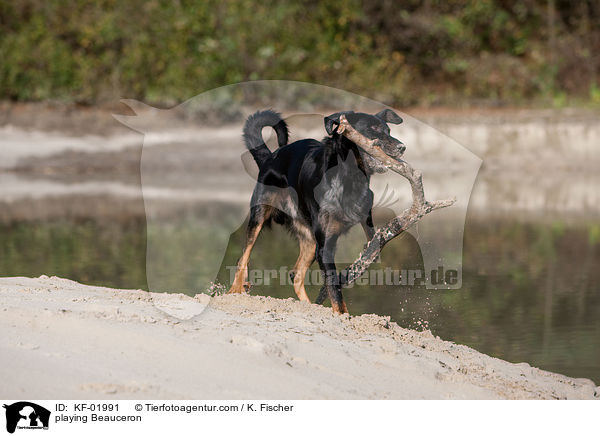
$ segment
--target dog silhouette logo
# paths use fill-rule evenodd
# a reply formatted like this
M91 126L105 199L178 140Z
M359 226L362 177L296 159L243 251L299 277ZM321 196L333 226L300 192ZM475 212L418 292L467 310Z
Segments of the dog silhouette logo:
M6 430L10 433L14 433L16 429L48 429L50 416L51 412L43 407L31 402L22 401L7 405L2 405L6 410Z

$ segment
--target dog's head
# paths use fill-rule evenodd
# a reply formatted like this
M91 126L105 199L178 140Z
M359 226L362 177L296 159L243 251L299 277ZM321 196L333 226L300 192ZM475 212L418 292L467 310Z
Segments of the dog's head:
M398 159L403 155L405 148L403 143L390 135L390 129L387 123L396 124L401 124L403 119L390 109L385 109L374 115L363 113L357 113L352 111L338 112L324 118L326 132L331 136L337 135L336 129L339 125L341 115L344 115L350 124L360 133L368 139L378 140L384 152L393 158ZM385 172L386 168L381 162L364 152L360 149L365 164L370 171L380 173Z

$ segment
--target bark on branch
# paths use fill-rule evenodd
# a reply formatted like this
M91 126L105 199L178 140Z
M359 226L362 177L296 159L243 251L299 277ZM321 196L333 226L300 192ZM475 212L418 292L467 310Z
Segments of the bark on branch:
M367 244L353 264L349 266L339 274L341 287L346 287L350 285L365 272L378 256L386 244L409 228L427 214L435 210L451 206L456 202L456 198L429 202L425 200L421 172L412 168L406 161L388 156L378 144L376 140L371 140L363 136L350 125L345 116L341 115L337 131L359 146L366 152L380 161L389 169L403 176L410 182L411 186L413 201L412 205L401 214L393 219L386 225L376 231L373 237ZM316 304L321 304L327 296L326 290L323 286L316 300Z

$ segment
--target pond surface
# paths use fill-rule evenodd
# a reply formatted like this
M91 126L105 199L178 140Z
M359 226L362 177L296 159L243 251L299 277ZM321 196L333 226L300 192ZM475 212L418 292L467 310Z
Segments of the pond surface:
M409 147L411 162L424 171L427 198L440 199L471 185L461 177L465 172L453 155L448 152L446 132L484 159L471 194L461 207L466 214L462 252L462 287L457 290L430 290L421 285L362 283L344 291L350 314L374 313L389 317L405 328L430 329L435 335L512 362L523 362L574 377L587 377L600 384L600 172L598 166L600 127L597 114L545 113L526 116L522 113L473 120L448 117L431 127L407 117L398 135ZM140 138L129 132L115 137L68 137L6 129L0 162L0 276L56 275L84 283L114 287L193 293L205 291L207 281L229 285L232 268L241 252L249 197L253 186L253 162L244 162L240 123L225 129L185 130L167 134L157 132L141 154ZM275 272L268 281L255 278L251 293L282 298L296 298L287 276L298 255L297 242L279 226L262 231L251 258L251 270ZM417 231L394 239L383 251L380 262L369 268L369 280L384 271L422 271L424 263ZM302 137L322 135L322 117L298 118L291 134ZM364 243L364 234L355 230L337 250L347 261ZM441 221L436 222L442 238L456 238L457 227ZM384 207L374 213L379 226L389 218ZM320 287L318 283L306 287L313 301ZM461 259L460 247L448 257ZM320 278L317 270L308 277Z
M482 220L469 217L466 226L464 244L463 287L459 290L432 291L420 286L358 285L344 292L351 314L373 313L388 315L402 326L419 329L428 328L441 338L468 345L484 353L514 362L524 361L541 368L577 377L588 377L600 384L600 237L600 228L597 223L529 222L508 219ZM118 220L88 219L59 219L40 222L15 222L0 225L0 276L24 276L55 275L86 283L121 288L147 288L146 269L146 221L142 216ZM254 250L251 263L253 269L280 271L281 266L293 267L297 253L297 243L278 226L263 232ZM398 268L419 269L423 267L418 246L413 237L408 234L391 242L383 251L381 262L370 269ZM234 265L240 252L243 233L240 229L231 239L221 270L215 280L228 284L229 274L228 265ZM186 271L179 271L177 265L182 264L180 244L175 244L172 252L166 246L165 265L174 286L185 281ZM295 297L292 287L281 283L277 275L268 283L254 286L251 293L282 298ZM194 244L194 231L185 227L170 230L169 239L187 240L199 260L209 254ZM320 285L315 284L307 287L310 298L315 298ZM278 247L276 257L272 256L274 246Z

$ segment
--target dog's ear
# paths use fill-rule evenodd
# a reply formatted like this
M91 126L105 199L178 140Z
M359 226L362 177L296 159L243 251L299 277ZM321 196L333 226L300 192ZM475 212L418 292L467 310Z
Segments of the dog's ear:
M341 112L338 112L330 115L324 118L325 129L326 129L328 135L332 135L332 134L339 125L339 120L341 115L344 115L349 114L354 112L352 111L345 111Z
M401 124L404 120L393 111L389 109L385 109L374 115L387 123L396 124Z

